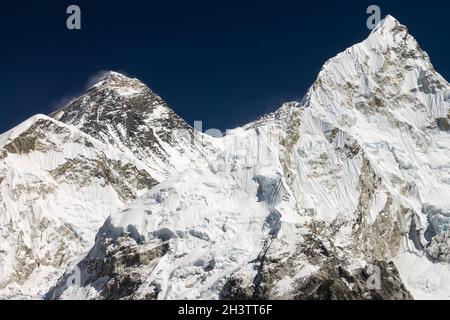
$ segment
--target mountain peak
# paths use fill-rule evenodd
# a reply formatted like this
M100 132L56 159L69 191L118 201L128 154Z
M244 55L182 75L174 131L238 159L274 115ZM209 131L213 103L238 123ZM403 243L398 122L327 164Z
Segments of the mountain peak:
M120 95L124 96L128 96L137 94L142 93L149 90L147 86L138 79L129 77L123 74L113 71L108 71L101 76L91 88L92 89L100 89L105 88L116 92Z
M413 37L409 34L408 29L405 25L401 24L397 19L390 15L387 15L384 19L380 21L376 28L372 30L369 39L374 39L376 43L383 44L394 45L399 44L405 41L413 40Z
M102 77L101 75L100 81L117 80L128 81L137 80L134 78L132 78L124 74L114 71L106 71Z
M396 27L397 26L402 26L404 27L396 18L390 15L387 15L385 18L380 21L378 25L373 31L374 32L381 29L387 30L391 30L390 31Z
M446 118L448 112L445 102L445 94L448 83L435 70L428 55L421 47L405 26L388 14L377 26L364 41L354 45L327 61L320 72L318 78L306 96L305 101L309 104L326 106L327 110L340 117L345 114L348 119L360 117L364 118L379 114L388 115L391 120L397 117L397 123L407 123L418 128L426 128L437 118ZM354 123L340 121L347 126L352 127ZM428 101L433 94L432 102L426 105L422 101ZM417 106L423 106L418 117Z

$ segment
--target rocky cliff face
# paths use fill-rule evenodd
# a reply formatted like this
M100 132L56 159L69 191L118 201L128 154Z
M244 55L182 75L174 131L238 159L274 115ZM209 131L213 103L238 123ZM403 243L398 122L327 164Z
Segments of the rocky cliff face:
M109 74L83 97L53 115L57 119L76 127L101 145L110 147L132 157L143 169L112 160L106 162L110 171L122 172L121 179L114 179L103 170L101 175L113 193L134 198L132 190L143 188L149 190L124 206L124 210L112 211L97 233L95 243L86 255L71 263L67 271L44 297L48 299L395 299L429 298L450 299L449 231L450 203L445 196L450 190L450 133L447 127L450 107L450 85L434 69L428 56L400 23L389 15L365 40L328 61L303 100L284 104L279 110L243 127L233 130L223 138L211 139L194 132L148 89L135 80L113 73ZM21 150L42 150L43 144L25 135L2 152L6 155ZM71 160L61 170L71 177L92 171ZM60 164L49 171L52 177L60 177ZM160 182L153 187L146 182L154 180ZM184 161L172 161L171 154ZM72 283L74 269L77 277L76 283Z

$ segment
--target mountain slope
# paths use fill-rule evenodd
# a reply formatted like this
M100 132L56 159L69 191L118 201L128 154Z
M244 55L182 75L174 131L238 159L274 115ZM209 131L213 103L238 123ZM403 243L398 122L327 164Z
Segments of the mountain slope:
M157 183L150 175L142 163L99 142L78 130L43 115L37 115L1 137L2 143L0 150L0 198L1 272L0 284L1 292L7 296L40 294L51 277L61 272L67 264L92 245L96 231L107 216Z
M303 100L283 105L278 111L244 127L236 129L224 138L210 141L217 152L205 156L209 160L166 180L135 201L123 211L112 214L97 234L96 243L87 256L76 265L80 268L81 286L66 286L68 273L46 297L53 298L141 299L240 299L373 299L450 298L450 271L448 249L449 203L445 196L450 190L450 133L449 128L450 86L433 68L427 55L402 25L389 15L365 40L328 61Z

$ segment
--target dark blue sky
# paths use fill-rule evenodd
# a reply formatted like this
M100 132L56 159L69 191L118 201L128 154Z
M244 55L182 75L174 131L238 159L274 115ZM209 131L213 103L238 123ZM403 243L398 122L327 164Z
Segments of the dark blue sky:
M68 99L82 93L91 77L102 70L116 70L141 79L166 100L174 110L192 124L194 120L203 120L205 128L230 128L243 124L277 108L281 102L300 99L314 80L325 61L351 45L364 39L369 31L366 27L366 7L371 4L379 4L384 15L389 13L409 27L410 31L429 54L436 68L446 79L450 79L450 26L448 1L280 1L222 1L216 0L202 1L138 0L118 1L51 1L38 0L32 1L1 2L0 7L0 60L2 73L0 79L1 133L36 113L49 113ZM82 10L82 31L70 31L66 29L66 7L71 4L78 4Z

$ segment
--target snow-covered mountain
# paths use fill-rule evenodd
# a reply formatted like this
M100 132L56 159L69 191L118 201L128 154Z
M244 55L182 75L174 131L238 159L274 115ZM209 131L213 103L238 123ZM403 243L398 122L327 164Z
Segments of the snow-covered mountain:
M450 299L450 201L446 195L450 193L450 85L434 69L428 57L403 25L388 15L367 39L326 62L317 79L301 102L285 103L279 110L243 127L234 129L222 138L210 138L194 132L153 93L140 82L111 72L81 98L52 115L56 120L44 117L56 129L26 134L33 120L0 137L6 171L20 172L15 174L0 172L4 211L0 225L2 234L46 234L64 249L67 237L56 228L60 225L70 226L78 237L86 230L94 230L100 224L85 222L108 216L96 235L95 242L88 252L79 239L80 249L67 253L67 258L54 268L61 274L68 264L68 270L57 282L48 277L38 294L55 284L44 297L50 299L426 299L431 298ZM84 188L80 182L91 167L63 165L67 160L87 154L89 160L106 153L105 158L130 163L131 173L110 179L96 187L98 195ZM31 206L24 209L10 209L15 202L5 197L14 194L13 181L17 175L27 194L36 195L22 202ZM57 249L48 245L11 250L15 241L4 244L2 252L17 252L26 257ZM59 197L49 202L42 176L52 182ZM13 278L20 293L35 279L25 272L26 278ZM43 216L52 221L50 227L36 228L38 223L23 223L33 216L36 222ZM127 184L130 196L114 203L111 198L122 194L119 183ZM24 269L22 260L9 258L8 266L12 272ZM64 180L55 178L53 172L62 164ZM79 283L70 286L74 268L78 271ZM79 193L78 203L67 202L65 198ZM7 216L13 216L17 223L9 229ZM58 210L36 205L44 202L57 206Z
M36 115L0 137L0 250L0 296L10 298L41 297L62 274L69 263L74 261L94 244L95 235L108 216L168 177L187 168L202 163L202 156L207 150L197 151L193 149L202 144L194 143L200 137L166 106L164 102L140 82L115 73L108 73L82 97L50 116ZM178 133L167 138L167 130ZM195 155L196 164L192 160L188 155Z

